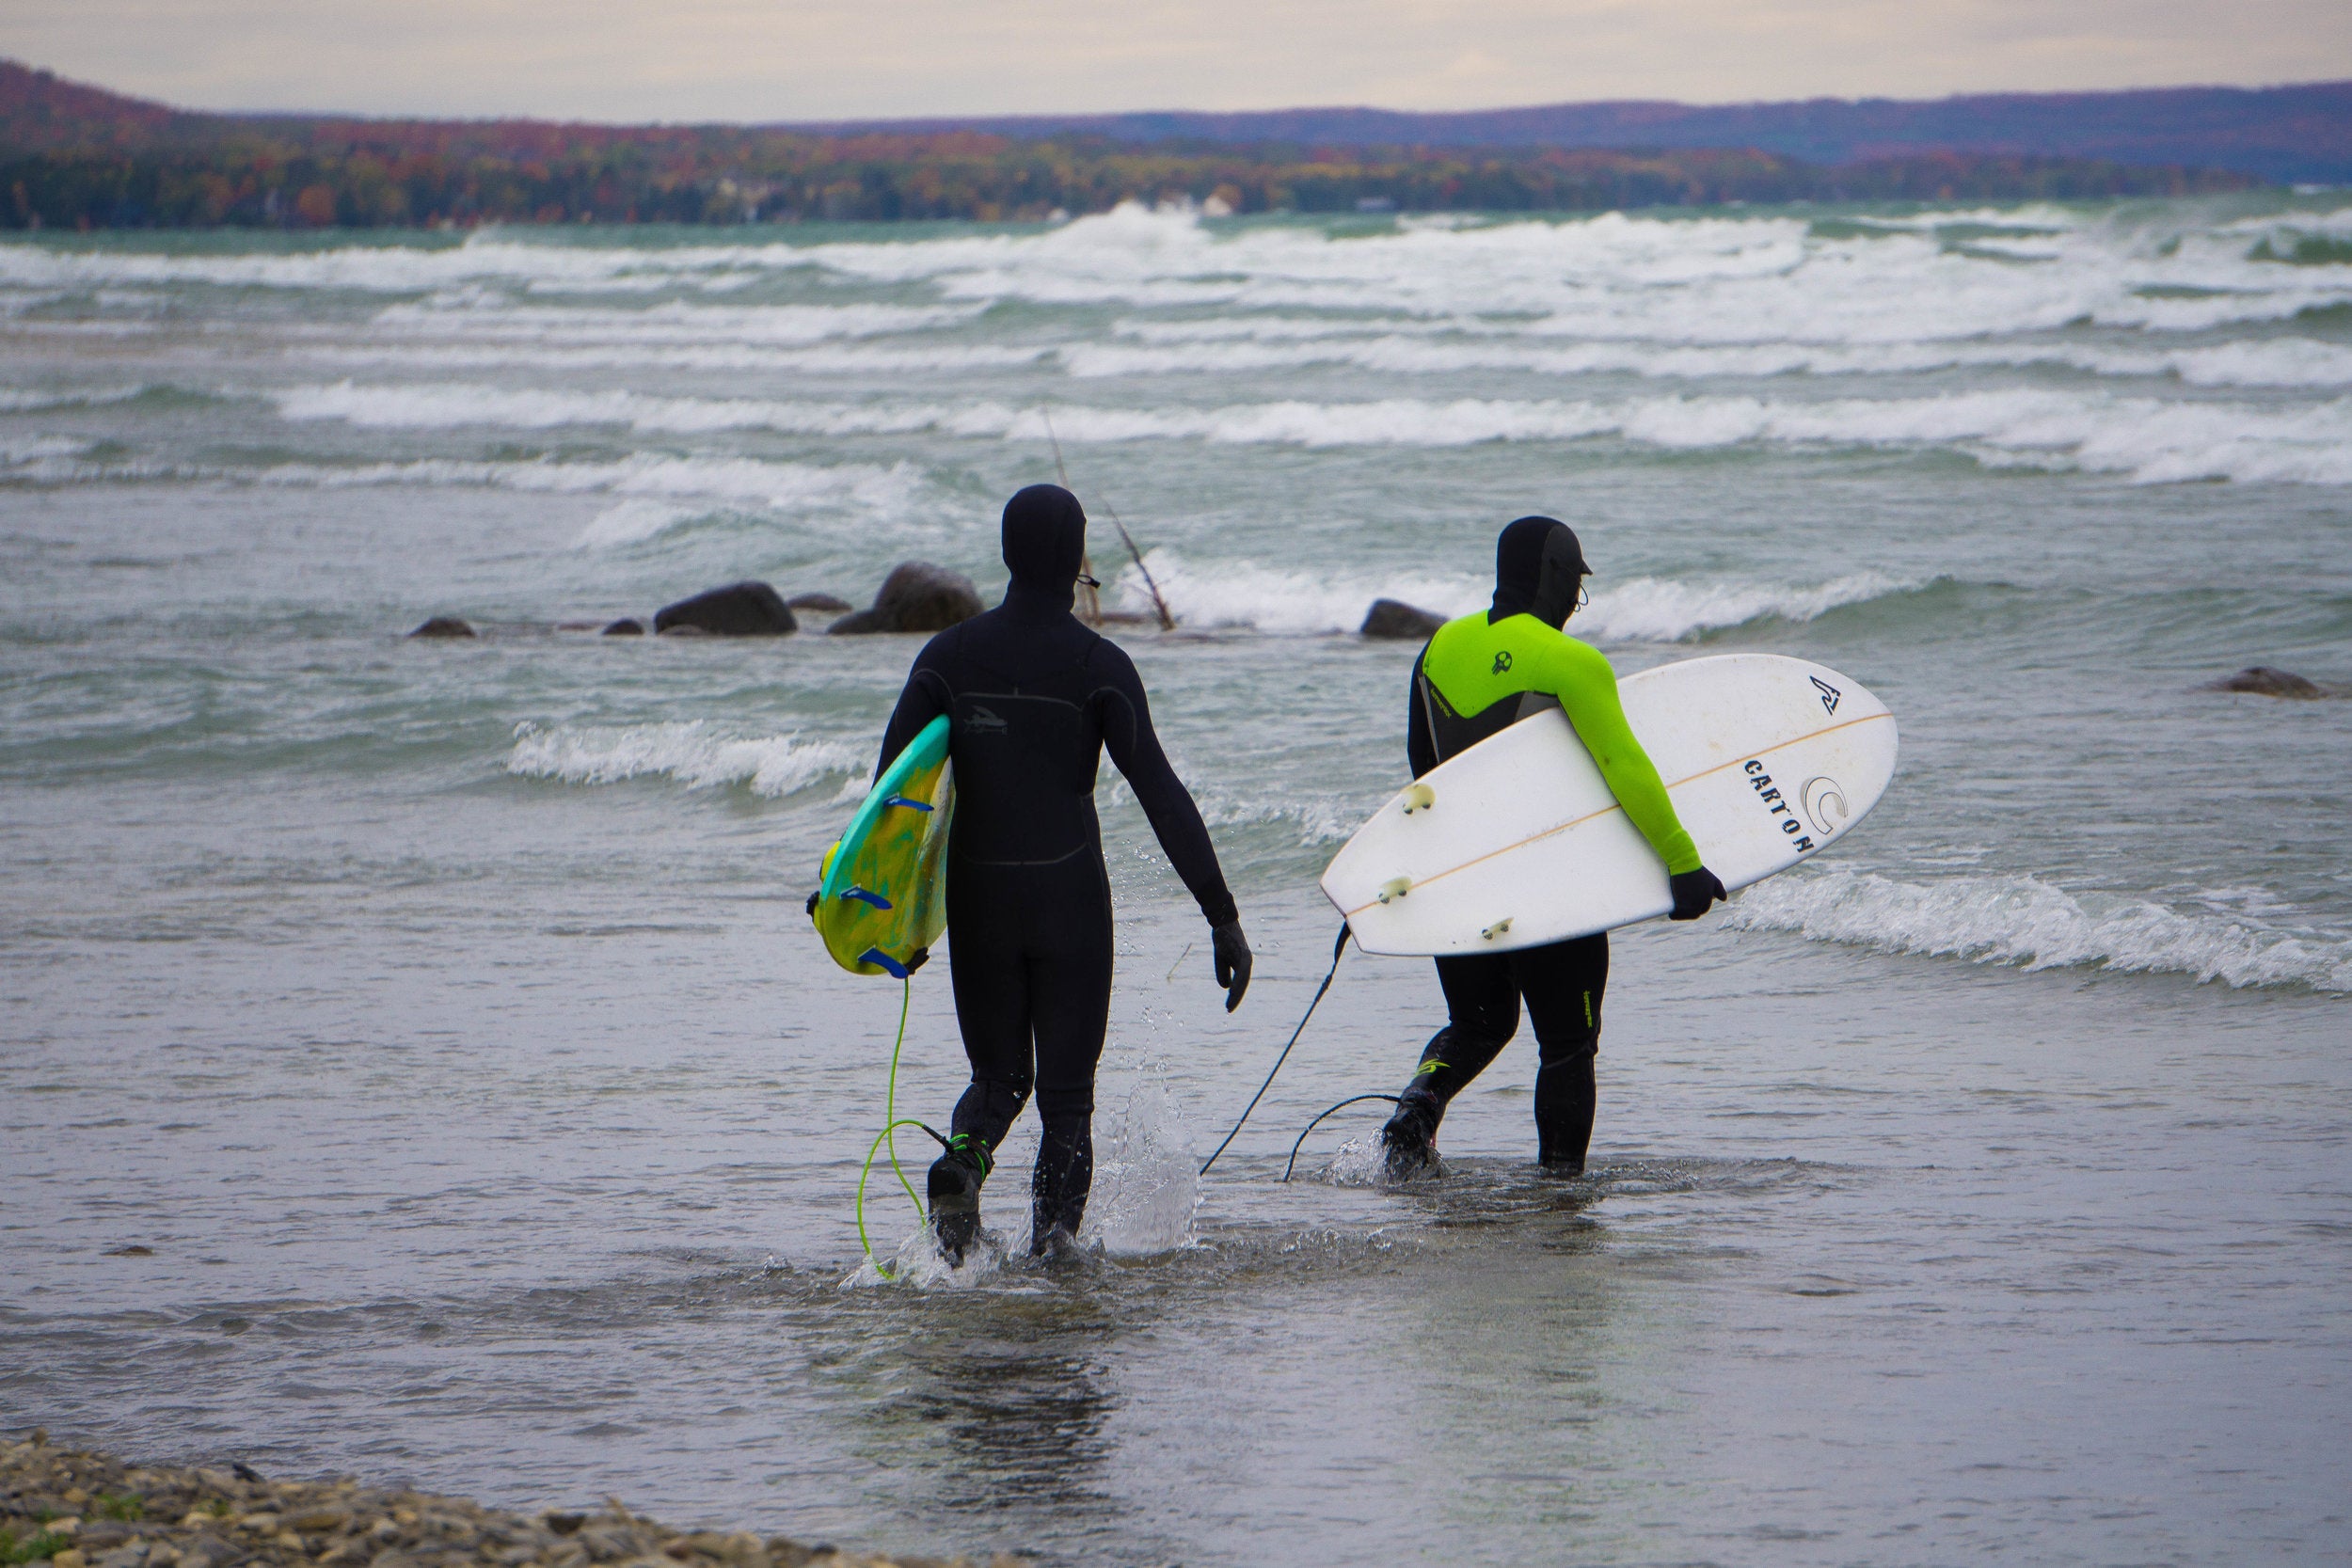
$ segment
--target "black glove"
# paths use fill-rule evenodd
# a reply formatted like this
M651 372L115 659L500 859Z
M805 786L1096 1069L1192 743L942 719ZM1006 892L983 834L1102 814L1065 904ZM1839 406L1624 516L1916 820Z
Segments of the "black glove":
M1714 902L1725 899L1727 895L1719 879L1703 865L1692 871L1669 877L1674 905L1669 918L1676 921L1692 921L1703 915Z
M1226 1010L1230 1013L1239 1006L1248 988L1252 971L1252 957L1239 922L1236 918L1213 929L1213 952L1216 981L1227 990Z

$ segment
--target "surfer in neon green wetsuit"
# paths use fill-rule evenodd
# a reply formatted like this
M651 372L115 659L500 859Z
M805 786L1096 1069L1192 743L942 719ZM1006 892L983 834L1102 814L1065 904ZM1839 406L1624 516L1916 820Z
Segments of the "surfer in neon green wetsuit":
M1414 777L1548 705L1562 707L1618 800L1670 873L1675 920L1694 920L1725 894L1678 819L1660 776L1624 718L1613 668L1597 650L1561 630L1579 604L1587 567L1574 531L1553 518L1530 515L1510 523L1498 541L1498 583L1491 607L1448 623L1436 632L1414 664L1406 747ZM1570 1175L1582 1171L1596 1108L1595 1064L1608 963L1606 932L1518 951L1436 959L1450 1021L1429 1042L1381 1137L1390 1173L1408 1176L1432 1163L1434 1138L1449 1101L1493 1061L1517 1030L1522 997L1536 1036L1540 1058L1534 1102L1542 1164Z

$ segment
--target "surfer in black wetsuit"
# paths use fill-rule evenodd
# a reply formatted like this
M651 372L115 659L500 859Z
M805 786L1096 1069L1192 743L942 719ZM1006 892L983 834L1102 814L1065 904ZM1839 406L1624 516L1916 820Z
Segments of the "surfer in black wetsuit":
M882 740L882 768L936 716L948 714L956 801L950 832L946 904L953 991L973 1080L954 1110L949 1148L929 1172L933 1229L944 1255L958 1264L978 1232L978 1193L1009 1128L1034 1089L1043 1133L1033 1179L1033 1252L1048 1253L1074 1240L1090 1192L1092 1089L1107 1022L1113 966L1112 909L1093 796L1101 752L1107 747L1172 863L1211 926L1214 972L1230 1011L1240 1004L1250 975L1251 957L1201 816L1155 739L1143 689L1130 657L1071 613L1084 553L1085 515L1075 496L1054 484L1020 490L1003 510L1003 556L1012 577L1002 605L935 636L917 657Z

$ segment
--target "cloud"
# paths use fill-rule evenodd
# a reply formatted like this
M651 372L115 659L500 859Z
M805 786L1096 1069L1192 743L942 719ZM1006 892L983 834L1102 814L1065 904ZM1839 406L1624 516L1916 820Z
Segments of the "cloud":
M1357 103L1425 110L1634 96L1715 102L1828 95L1933 96L1954 91L2296 81L2352 76L2352 8L2338 0L1135 0L1116 8L1092 0L897 0L886 6L840 0L13 0L0 10L0 52L83 79L197 107L302 108L452 115L530 114L607 119L774 119L1155 108L1251 108Z

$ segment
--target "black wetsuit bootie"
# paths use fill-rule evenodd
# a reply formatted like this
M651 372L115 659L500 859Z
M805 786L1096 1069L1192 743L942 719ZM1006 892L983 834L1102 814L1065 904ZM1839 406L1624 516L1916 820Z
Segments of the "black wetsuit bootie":
M1443 1104L1432 1094L1409 1089L1400 1098L1398 1109L1382 1130L1381 1142L1388 1176L1397 1180L1424 1172L1435 1164L1434 1136L1443 1112Z
M960 1266L979 1233L979 1192L993 1163L985 1145L974 1134L962 1133L950 1138L948 1149L930 1166L927 1183L932 1228L939 1249L952 1266Z

